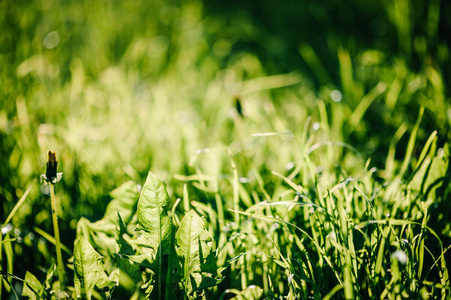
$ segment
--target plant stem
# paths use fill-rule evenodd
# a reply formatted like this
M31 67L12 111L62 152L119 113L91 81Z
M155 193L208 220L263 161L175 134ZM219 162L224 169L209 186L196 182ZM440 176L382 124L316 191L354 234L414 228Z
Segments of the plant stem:
M235 217L235 221L238 227L240 226L240 216L238 212L239 210L239 182L238 173L237 169L236 164L232 157L231 151L229 148L229 154L233 175L233 180L232 184L233 188L233 204Z
M64 274L65 274L63 262L62 257L60 239L57 213L56 200L54 188L54 184L50 183L49 186L50 186L50 190L52 210L52 215L54 230L56 250L57 260L57 268L60 285L60 289L63 290L65 289L65 279Z
M2 244L3 232L0 232L0 271L2 271L2 267L3 259L2 253L3 249L2 248ZM2 288L3 280L3 276L1 276L0 279L0 299L2 299ZM2 225L0 229L4 228L3 227Z

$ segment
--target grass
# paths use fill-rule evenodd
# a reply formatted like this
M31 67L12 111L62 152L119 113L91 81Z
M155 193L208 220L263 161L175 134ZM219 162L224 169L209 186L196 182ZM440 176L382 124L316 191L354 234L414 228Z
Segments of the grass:
M150 170L165 182L169 197L167 212L176 231L192 209L204 220L221 283L197 293L212 299L306 298L345 299L446 299L450 297L449 272L451 233L449 194L449 59L446 33L450 27L444 16L449 5L438 1L385 3L352 1L344 13L340 1L331 1L327 6L305 3L257 8L251 2L225 8L200 1L152 1L127 2L33 2L17 4L5 0L0 4L0 65L0 125L2 228L0 259L2 299L15 299L39 289L45 295L56 289L57 273L49 199L49 189L30 183L42 173L48 148L57 151L63 178L55 187L64 264L73 268L72 256L84 259L75 249L86 247L93 256L103 255L103 266L95 265L111 277L91 293L96 298L120 292L133 299L143 298L147 289L168 282L170 266L175 265L177 253L169 251L170 261L159 258L161 275L152 267L140 266L142 286L133 284L120 272L119 286L113 288L117 254L112 244L100 243L97 237L116 242L115 229L121 223L114 217L96 224L116 209L108 204L118 196L111 191L132 179L129 190L137 202L137 185L143 185ZM133 241L137 207L125 204L120 211L125 228L120 229ZM179 297L191 287L180 278L173 293ZM74 269L66 268L68 288L75 288ZM90 242L76 244L81 234ZM23 279L31 290L23 290ZM297 28L317 28L300 32Z

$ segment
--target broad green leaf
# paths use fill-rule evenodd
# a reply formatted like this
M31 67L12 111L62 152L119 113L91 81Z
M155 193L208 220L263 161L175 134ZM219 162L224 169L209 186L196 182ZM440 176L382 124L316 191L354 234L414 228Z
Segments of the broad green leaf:
M169 201L169 197L163 182L156 177L153 173L149 172L147 179L144 185L138 202L137 213L138 224L136 229L140 235L136 242L140 249L141 254L132 258L135 262L143 262L143 259L147 259L152 264L156 258L157 253L161 255L168 253L171 240L170 238L172 230L172 221L168 214Z
M136 229L138 238L133 241L133 248L136 249L136 255L128 255L129 260L136 263L143 267L150 268L155 274L156 279L144 280L144 284L142 287L148 295L154 291L156 291L158 299L161 299L163 288L163 279L166 278L167 266L164 262L163 255L170 253L170 249L172 232L172 221L168 214L169 204L169 197L164 183L153 174L150 171L144 185L138 202L137 211L137 225Z
M26 271L25 279L24 280L22 296L28 297L33 300L40 299L46 298L46 294L45 289L39 281L33 274L28 271Z
M128 181L117 188L110 193L112 200L108 205L105 213L102 219L94 223L84 222L88 224L77 224L77 234L86 233L86 228L83 226L88 226L88 231L104 231L110 235L114 235L117 216L117 212L120 212L123 220L125 224L128 224L131 220L136 210L136 206L139 195L139 191L136 184L132 181Z
M128 234L125 224L122 220L121 215L117 211L117 234L116 241L119 246L119 251L118 255L115 255L115 265L118 266L122 273L122 275L127 276L127 280L121 280L120 285L129 290L134 290L134 283L138 282L142 279L140 266L136 263L130 260L127 256L135 253L132 247L123 237Z
M127 224L130 222L136 210L136 206L139 195L139 191L136 184L132 181L128 181L117 188L110 193L113 199L108 205L104 217L99 221L92 223L88 220L84 218L80 219L77 225L77 236L83 236L103 254L111 256L116 253L116 243L115 238L117 217L117 213L120 212L123 221Z
M136 183L132 181L128 181L112 191L110 195L113 199L108 205L104 216L102 221L110 223L115 225L117 218L117 212L120 212L123 222L127 225L131 220L133 215L136 210L136 207L139 196L139 191Z
M77 238L82 236L92 245L103 255L108 257L113 255L116 251L116 243L114 231L111 231L112 227L114 229L115 224L97 223L91 223L88 219L81 217L77 224Z
M169 197L167 191L163 182L156 177L153 173L149 172L148 176L143 188L138 202L137 215L138 221L137 230L142 230L148 233L148 242L146 245L156 250L161 242L167 241L172 230L172 220L168 215Z
M197 215L195 211L191 210L183 219L177 232L176 237L176 251L182 266L183 281L185 286L185 293L190 295L193 291L216 285L218 281L216 278L217 274L216 259L209 245L212 239L209 233L206 229L205 221Z
M95 250L87 240L82 235L75 241L74 254L74 280L75 290L73 295L74 299L82 297L90 300L93 292L95 288L102 289L107 287L110 288L118 284L117 272L113 272L109 278L107 275L102 260L103 257L98 253Z
M116 242L119 247L119 253L121 254L130 255L134 254L134 252L133 248L124 238L125 235L129 235L126 227L119 212L117 212L116 236Z

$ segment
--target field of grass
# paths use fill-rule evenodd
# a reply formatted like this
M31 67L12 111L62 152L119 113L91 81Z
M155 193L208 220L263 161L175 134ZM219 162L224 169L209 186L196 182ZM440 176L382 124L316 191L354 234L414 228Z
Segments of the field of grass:
M0 1L0 221L3 227L0 243L0 299L422 299L451 299L449 268L451 264L451 171L449 142L451 122L451 40L450 4L446 1L304 1L230 1L226 3L196 0L76 1ZM38 180L46 171L47 150L55 150L62 179L53 185ZM59 237L54 232L51 195L55 195Z

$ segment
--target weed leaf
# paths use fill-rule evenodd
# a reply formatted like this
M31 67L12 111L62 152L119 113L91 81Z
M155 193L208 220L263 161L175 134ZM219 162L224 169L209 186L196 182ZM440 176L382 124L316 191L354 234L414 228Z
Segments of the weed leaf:
M212 239L209 233L206 229L205 221L197 215L195 211L191 210L183 219L177 232L176 237L176 251L182 266L182 270L185 294L190 295L193 291L216 285L219 281L216 279L217 273L216 260L214 254L211 250L210 243Z
M102 221L112 224L116 224L117 218L117 212L121 212L121 217L124 223L127 224L130 222L133 215L136 210L136 206L139 195L139 191L136 183L132 181L128 181L117 188L110 192L110 195L113 199L108 205L104 216Z
M131 220L135 211L137 200L138 202L139 191L136 184L132 181L128 181L112 191L110 194L113 199L108 205L104 217L100 220L93 223L84 218L80 219L77 225L77 236L84 236L88 241L90 243L104 255L112 256L116 251L116 241L115 241L117 217L117 212L120 212L122 219L127 225Z
M41 299L45 298L47 296L45 290L45 289L37 278L33 274L28 271L27 270L25 277L23 288L22 296L28 297L32 300Z
M93 292L96 287L100 290L106 288L112 289L111 288L118 284L117 272L112 272L109 278L106 273L105 268L102 262L102 257L83 236L80 236L75 243L74 252L74 272L75 276L74 279L75 289L73 297L76 298L82 297L90 300Z
M135 254L133 248L123 237L128 234L126 227L118 211L117 214L117 232L116 241L119 247L119 253L115 257L115 265L117 265L122 272L128 276L129 282L122 281L119 283L129 290L134 290L134 283L138 282L142 279L141 277L140 266L136 263L128 259L127 255Z
M141 263L146 259L152 264L157 259L156 255L160 251L159 255L167 254L169 252L170 238L172 230L172 221L168 214L169 197L163 182L156 177L153 173L150 172L145 183L138 201L137 214L138 223L136 229L140 233L136 243L140 248L141 255L131 257L132 260Z

